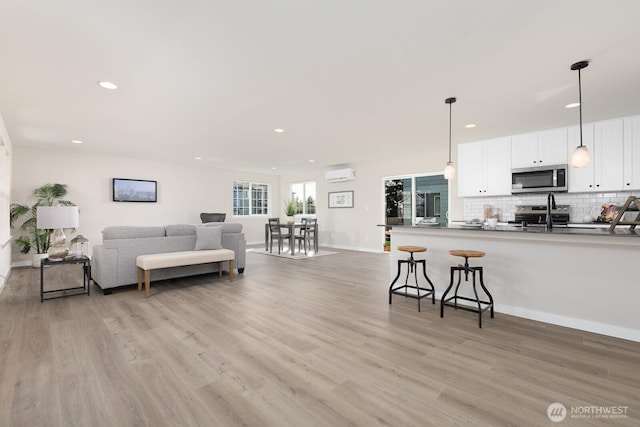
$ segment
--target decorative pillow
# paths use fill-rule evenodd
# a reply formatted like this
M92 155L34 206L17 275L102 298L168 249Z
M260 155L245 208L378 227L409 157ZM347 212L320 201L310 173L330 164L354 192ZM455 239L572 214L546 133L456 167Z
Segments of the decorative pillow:
M209 250L222 249L221 241L222 231L222 226L212 227L207 227L198 226L196 229L196 239L195 250Z

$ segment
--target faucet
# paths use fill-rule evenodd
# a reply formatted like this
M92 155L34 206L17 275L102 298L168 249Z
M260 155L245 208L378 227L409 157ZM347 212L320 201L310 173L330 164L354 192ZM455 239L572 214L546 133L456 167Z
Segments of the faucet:
M546 228L548 230L552 230L553 226L552 209L555 210L556 206L555 197L553 192L549 192L551 193L548 193L547 204Z

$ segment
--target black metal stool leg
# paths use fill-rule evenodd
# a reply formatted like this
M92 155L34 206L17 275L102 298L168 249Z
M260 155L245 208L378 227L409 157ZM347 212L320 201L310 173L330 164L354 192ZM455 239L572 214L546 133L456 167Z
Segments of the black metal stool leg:
M443 294L441 298L440 317L443 318L444 310L444 306L446 302L446 297L453 285L455 271L455 267L451 267L450 270L450 283L449 285Z
M398 260L397 273L396 277L394 279L391 283L389 289L389 304L392 304L393 286L397 281L400 276L401 272L401 266L402 260Z
M473 291L475 296L476 302L478 308L479 322L479 328L482 328L482 309L478 295L476 287L476 272L474 269L473 272L472 277L473 275L472 281Z
M425 278L429 284L431 288L432 304L435 304L435 288L432 282L428 276L426 272L426 261L424 260L418 260L420 261L416 261L421 263L423 267L423 273Z
M484 292L485 292L489 299L490 307L490 314L491 318L494 318L494 305L492 296L488 290L485 286L483 280L483 268L479 266L479 270L480 284Z

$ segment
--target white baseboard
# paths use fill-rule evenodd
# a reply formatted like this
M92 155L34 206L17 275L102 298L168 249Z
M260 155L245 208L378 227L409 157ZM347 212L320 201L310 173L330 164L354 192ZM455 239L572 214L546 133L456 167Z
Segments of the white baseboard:
M636 342L640 342L640 330L627 328L583 319L574 318L566 316L532 310L501 304L495 304L494 308L494 312L550 324L584 331L609 336L628 340ZM436 291L436 299L441 300L443 292ZM415 291L409 290L409 293L415 294ZM470 305L470 303L464 303L463 305Z
M12 268L19 267L23 267L32 266L32 261L28 260L23 261L13 262L11 265Z
M556 325L595 333L633 341L640 342L640 330L627 328L583 319L579 319L556 314L543 312L516 307L496 304L494 308L496 312L498 312L514 316Z

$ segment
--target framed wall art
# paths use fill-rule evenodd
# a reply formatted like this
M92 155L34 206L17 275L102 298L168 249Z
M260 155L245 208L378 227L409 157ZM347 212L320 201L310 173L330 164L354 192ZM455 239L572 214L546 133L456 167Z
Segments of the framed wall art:
M328 208L354 208L354 191L343 191L339 192L328 192Z

